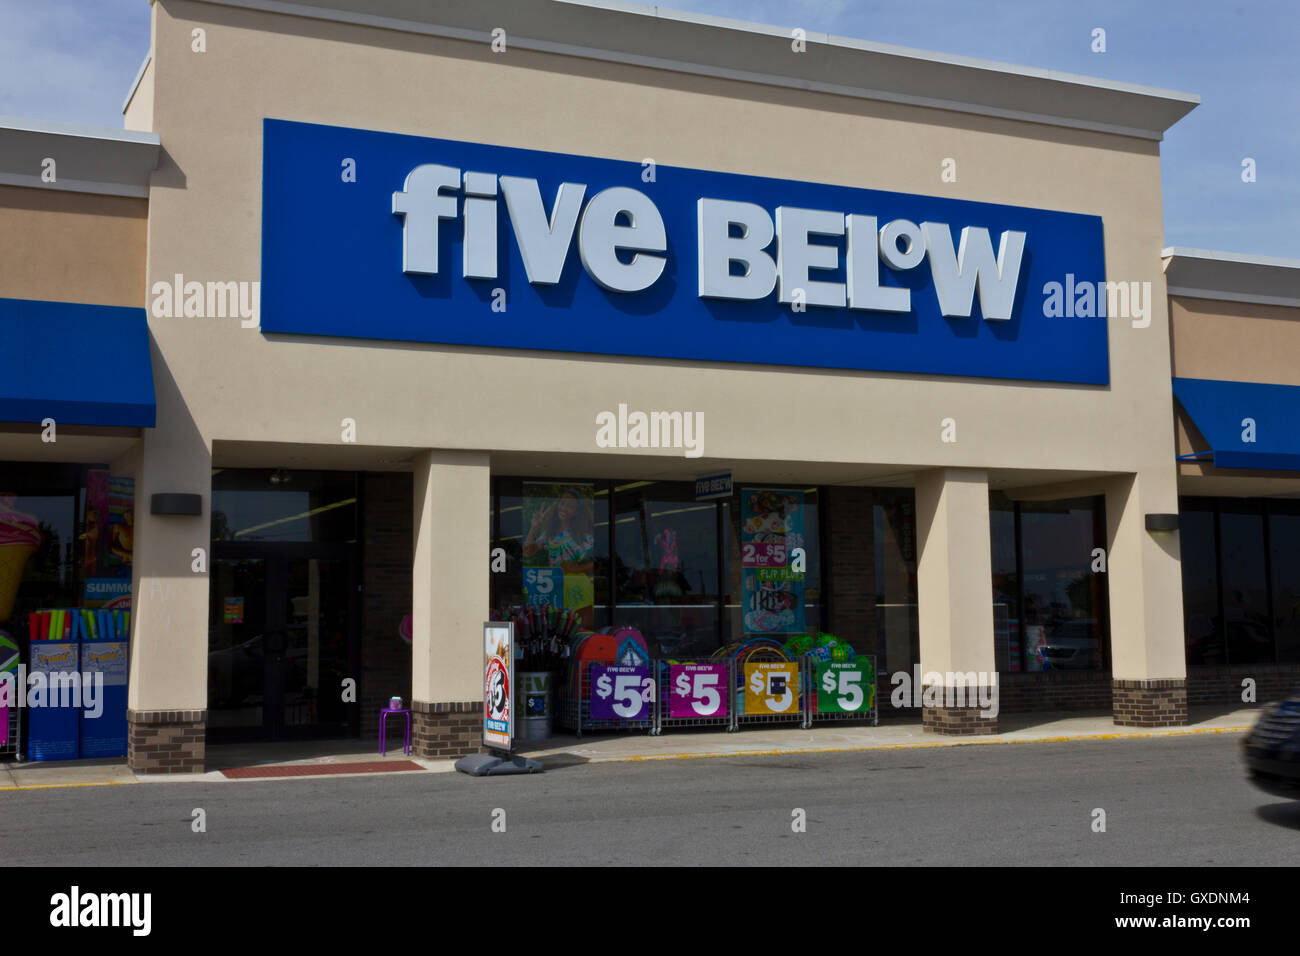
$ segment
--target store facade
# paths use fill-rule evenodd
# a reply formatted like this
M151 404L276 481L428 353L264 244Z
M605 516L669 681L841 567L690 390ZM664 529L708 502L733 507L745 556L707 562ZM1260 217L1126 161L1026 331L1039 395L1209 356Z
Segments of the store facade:
M113 613L121 625L132 594L134 484L128 473L110 468L137 447L144 430L155 425L153 380L146 315L139 293L144 277L149 175L158 162L158 137L145 132L87 136L58 126L13 123L0 130L0 320L14 365L0 398L0 510L0 756L22 756L30 717L25 676L42 668L35 637L48 638L51 619L44 609L61 609L69 629L83 612ZM125 634L96 627L94 644L69 667L62 644L49 662L65 672L97 671L120 706L115 716L88 724L83 735L76 713L32 753L54 759L125 752Z
M745 635L830 632L878 660L882 704L897 673L973 676L998 687L1002 711L1113 707L1117 723L1151 726L1185 722L1190 691L1178 532L1153 525L1230 484L1197 490L1179 462L1170 378L1223 377L1183 371L1176 321L1173 371L1161 224L1159 139L1196 98L808 37L805 49L785 31L577 5L501 2L442 8L425 21L405 3L156 0L151 53L125 108L127 128L162 141L148 174L147 243L126 267L129 304L147 312L155 421L82 458L132 482L135 495L130 689L131 765L149 772L200 768L205 740L367 733L391 693L411 699L418 752L441 757L477 750L482 722L481 621L536 598L527 571L549 567L584 624L636 627L662 656L703 656ZM926 727L940 733L990 733L998 724L952 694L922 708ZM769 533L804 551L799 572L750 573ZM41 460L30 425L9 430L13 461ZM198 495L198 514L158 513L157 496ZM728 495L699 495L696 477L729 474ZM776 502L798 525L767 529L763 502ZM52 288L12 294L7 277L0 296L68 302ZM1228 669L1204 698L1225 699ZM1270 585L1275 618L1287 585Z
M1163 252L1170 304L1180 501L1180 529L1189 701L1218 701L1231 694L1263 700L1275 699L1296 683L1300 662L1298 588L1300 470L1300 379L1292 359L1300 346L1300 262L1174 248Z

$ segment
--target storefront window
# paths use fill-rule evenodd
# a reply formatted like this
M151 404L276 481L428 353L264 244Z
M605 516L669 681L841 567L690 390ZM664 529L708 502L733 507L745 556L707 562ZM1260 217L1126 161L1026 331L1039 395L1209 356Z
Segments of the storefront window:
M657 655L684 658L708 655L724 644L757 633L780 635L816 631L822 627L819 495L816 489L745 487L723 501L697 501L693 481L508 479L495 479L493 546L505 549L507 571L490 576L493 613L504 616L512 607L545 601L560 590L567 607L582 599L592 602L588 627L599 628L611 624L638 628ZM742 544L763 544L768 567L743 566ZM590 554L583 553L588 534L585 510L591 511ZM747 506L751 528L745 532L740 519ZM589 576L581 591L571 578ZM804 549L796 571L793 548ZM755 510L775 503L778 509ZM743 495L754 497L746 507ZM781 529L774 525L779 510Z
M713 501L696 502L693 483L633 481L615 484L615 576L617 600L615 623L638 628L665 657L689 657L712 653L719 645L718 532L718 505Z
M1190 497L1180 499L1180 536L1188 665L1235 665L1300 662L1300 502L1284 500Z
M1019 624L1020 589L1016 514L1015 505L1002 492L994 491L990 493L990 527L994 633L996 665L1001 672L1015 673L1026 669Z
M211 536L215 542L353 542L357 536L357 486L355 474L349 472L246 469L214 469L212 480Z
M82 606L83 548L79 549L78 509L84 494L84 469L78 466L0 463L0 626L21 641L27 637L27 614L40 608L65 608ZM101 549L90 547L91 558Z
M990 528L995 659L1000 672L1059 670L1094 670L1106 667L1106 580L1097 563L1105 541L1104 498L1096 497L1037 502L1012 502L1003 492L990 492Z
M1219 535L1221 554L1223 628L1230 664L1272 662L1274 657L1271 639L1265 566L1264 525L1263 509L1259 501L1241 499L1223 499L1219 506Z
M1273 605L1273 619L1275 627L1276 659L1278 663L1300 663L1300 501L1269 502L1269 532Z
M506 551L506 571L490 574L492 608L503 618L512 607L547 603L579 611L583 628L597 628L610 623L609 566L609 482L598 481L502 478L495 482L496 518L492 546Z
M1220 630L1218 588L1217 544L1213 501L1205 499L1184 499L1181 506L1179 529L1187 659L1188 665L1211 665L1225 663L1225 649Z
M881 672L909 671L919 660L919 626L917 597L915 499L913 489L876 489L873 513L874 564L875 569L877 642L882 658L878 663Z
M1040 502L1018 502L1023 584L1023 660L1026 670L1065 670L1102 669L1105 655L1105 575L1093 570L1095 549L1104 547L1104 499L1099 497Z

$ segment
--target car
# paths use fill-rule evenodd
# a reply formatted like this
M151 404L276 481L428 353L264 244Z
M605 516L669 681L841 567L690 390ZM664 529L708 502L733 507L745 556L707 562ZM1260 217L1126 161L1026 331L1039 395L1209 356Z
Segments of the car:
M1265 707L1252 730L1243 739L1243 751L1250 781L1261 790L1273 796L1300 800L1300 688L1296 688L1287 698Z
M1100 642L1097 636L1097 622L1093 619L1077 619L1062 622L1037 650L1044 665L1043 669L1088 669L1097 666Z

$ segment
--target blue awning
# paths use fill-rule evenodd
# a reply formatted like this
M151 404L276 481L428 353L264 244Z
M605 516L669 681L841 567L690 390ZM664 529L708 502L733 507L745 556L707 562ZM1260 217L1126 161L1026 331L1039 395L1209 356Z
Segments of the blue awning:
M1300 470L1300 387L1269 384L1180 378L1173 378L1174 395L1212 448L1216 468L1271 470Z
M39 423L48 417L60 425L151 427L155 426L155 398L146 310L142 309L0 298L0 341L5 343L10 370L0 382L0 421Z

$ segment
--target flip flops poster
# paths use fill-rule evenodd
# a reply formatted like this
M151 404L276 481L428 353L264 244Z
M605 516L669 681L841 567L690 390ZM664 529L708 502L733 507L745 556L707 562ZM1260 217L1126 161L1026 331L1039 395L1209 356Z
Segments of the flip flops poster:
M797 548L806 548L804 533L804 493L796 490L743 488L740 533L744 610L743 618L745 634L797 634L805 631L804 596L804 572L792 570L792 552Z

